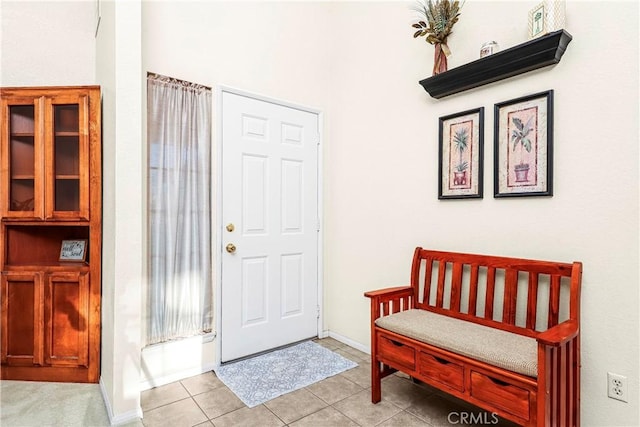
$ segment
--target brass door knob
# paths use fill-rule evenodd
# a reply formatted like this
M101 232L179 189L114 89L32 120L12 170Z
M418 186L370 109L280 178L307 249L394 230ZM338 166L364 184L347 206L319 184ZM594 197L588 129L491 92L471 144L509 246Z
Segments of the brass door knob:
M229 253L235 253L236 249L236 247L233 243L229 243L226 247L226 251Z

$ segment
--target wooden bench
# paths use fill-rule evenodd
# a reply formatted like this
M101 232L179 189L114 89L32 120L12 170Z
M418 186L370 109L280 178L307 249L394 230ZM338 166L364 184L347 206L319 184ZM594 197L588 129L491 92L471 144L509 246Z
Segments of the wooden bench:
M410 286L389 288L364 293L371 303L372 403L381 401L381 378L400 370L412 377L504 418L525 426L578 426L580 414L580 341L579 337L580 295L582 267L581 262L563 263L426 250L419 247L414 252Z

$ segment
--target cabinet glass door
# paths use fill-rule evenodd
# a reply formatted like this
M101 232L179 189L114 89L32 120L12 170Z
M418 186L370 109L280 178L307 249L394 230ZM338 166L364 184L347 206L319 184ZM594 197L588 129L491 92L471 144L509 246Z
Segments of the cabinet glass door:
M80 165L87 165L88 147L87 101L86 97L55 97L47 106L47 110L51 124L48 137L50 142L49 146L47 163L50 169L47 196L47 218L89 219L87 168Z
M7 200L2 201L2 215L8 217L27 218L42 217L42 203L41 146L42 142L39 122L41 109L39 108L41 103L39 99L26 98L24 99L12 99L10 103L3 100L2 110L3 124L2 135L8 143L3 145L2 168L8 172L2 184L6 191Z

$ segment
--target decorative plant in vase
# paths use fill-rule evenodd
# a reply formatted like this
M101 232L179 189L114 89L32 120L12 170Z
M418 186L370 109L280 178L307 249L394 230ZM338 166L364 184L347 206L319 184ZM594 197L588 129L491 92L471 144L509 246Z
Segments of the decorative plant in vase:
M414 38L426 36L426 41L435 46L435 53L434 60L433 75L436 75L447 70L447 58L451 53L447 43L447 38L451 34L453 26L458 20L463 3L461 4L458 0L454 1L446 0L424 0L417 3L415 10L425 19L411 25L418 30L413 35Z
M456 149L459 153L459 163L456 165L454 173L454 185L465 185L467 181L466 176L466 171L468 167L468 161L463 161L462 156L468 145L468 133L466 128L457 129L454 135L453 140Z
M532 125L533 116L524 125L520 118L514 117L512 121L515 127L512 132L511 137L511 141L513 144L513 150L514 152L519 145L521 147L520 152L520 162L514 166L514 169L516 177L516 182L524 182L528 181L529 164L523 161L524 156L522 152L523 149L531 153L532 145L531 141L528 137L532 130L533 130Z
M468 163L469 162L465 161L461 163L460 163L455 167L454 176L454 185L466 185L467 181L466 175L466 171L468 168Z

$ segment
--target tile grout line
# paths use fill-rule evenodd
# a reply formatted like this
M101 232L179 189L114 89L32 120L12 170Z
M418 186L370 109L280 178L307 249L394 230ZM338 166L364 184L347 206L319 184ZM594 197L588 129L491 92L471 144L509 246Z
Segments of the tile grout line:
M283 423L284 426L287 426L291 423L287 423L281 418L264 403L266 403L268 402L265 402L260 405L263 406L267 409L265 410L269 411L272 414L279 420ZM293 422L297 421L298 420L294 420Z
M195 399L193 395L190 395L190 397L196 406L202 413L205 416L206 420L211 422L211 420L204 410L198 403ZM203 423L198 423L201 424Z

